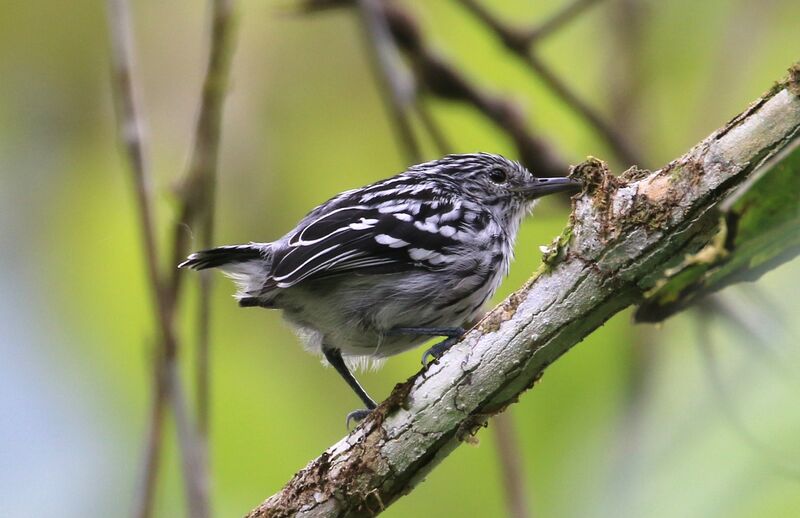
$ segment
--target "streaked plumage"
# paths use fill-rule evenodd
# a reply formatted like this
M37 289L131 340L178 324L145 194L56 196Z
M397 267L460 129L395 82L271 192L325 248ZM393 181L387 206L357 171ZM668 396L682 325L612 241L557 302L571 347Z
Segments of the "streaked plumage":
M361 359L380 359L419 345L430 337L389 333L395 328L458 328L475 320L509 268L518 227L538 196L575 186L567 179L537 179L522 166L495 154L453 155L412 167L399 175L340 194L315 208L288 233L277 241L218 248L193 254L180 266L200 269L217 266L236 280L240 288L236 296L241 305L282 309L287 320L296 328L307 349L318 353L325 349L338 350L348 363Z

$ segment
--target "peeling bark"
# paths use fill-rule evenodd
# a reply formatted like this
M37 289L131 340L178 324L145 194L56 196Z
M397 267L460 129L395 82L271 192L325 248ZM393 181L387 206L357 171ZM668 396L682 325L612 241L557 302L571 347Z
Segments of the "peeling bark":
M540 378L546 367L620 310L640 302L664 281L665 275L718 238L721 206L764 164L797 142L800 131L800 104L796 73L680 158L652 173L634 168L615 178L601 161L592 159L574 168L571 174L585 182L584 192L574 198L570 225L545 254L545 264L526 285L493 310L436 364L431 365L401 385L361 425L295 475L287 485L249 514L250 518L286 516L364 516L377 514L411 489L462 441L468 441L494 415L513 403ZM799 175L795 168L779 174Z

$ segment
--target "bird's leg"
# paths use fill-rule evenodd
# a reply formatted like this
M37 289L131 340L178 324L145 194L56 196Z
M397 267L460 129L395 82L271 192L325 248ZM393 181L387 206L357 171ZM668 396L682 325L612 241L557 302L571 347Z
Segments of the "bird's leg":
M427 336L435 336L458 337L462 336L466 330L461 327L397 327L389 330L386 334L389 335L404 335Z
M348 428L351 421L359 422L365 418L377 405L375 401L369 396L350 371L344 361L341 354L340 350L336 349L323 347L322 350L324 355L327 360L335 369L367 407L366 409L361 409L348 413L346 420L346 425Z
M424 352L422 359L423 366L428 366L428 360L432 358L435 363L448 349L458 342L465 332L465 329L460 327L401 327L389 330L386 335L404 335L427 336L446 336L446 339L434 345Z

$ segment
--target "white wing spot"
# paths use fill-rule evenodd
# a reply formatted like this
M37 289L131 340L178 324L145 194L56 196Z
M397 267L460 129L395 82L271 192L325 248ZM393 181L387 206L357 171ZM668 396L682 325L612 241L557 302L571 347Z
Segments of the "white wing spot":
M383 214L399 212L408 209L408 203L403 203L401 204L397 204L385 205L379 206L379 212Z
M409 243L401 239L395 238L386 234L379 234L375 236L376 242L380 244L385 245L391 248L399 248L404 247L409 245Z
M453 205L453 209L446 213L440 214L440 221L451 221L458 220L461 215L461 203L457 203Z
M428 259L428 262L433 265L438 265L444 263L452 263L454 259L452 257L437 253Z
M447 225L446 225L439 228L439 232L442 236L447 237L451 237L456 233L456 229L454 227Z
M435 223L415 221L414 226L420 230L432 233L438 233L438 227Z
M413 220L413 218L411 215L404 213L394 213L393 216L399 220L409 222Z
M434 252L426 249L418 248L409 248L408 252L411 259L417 261L422 261L428 259L433 256L438 255Z
M353 230L366 230L371 228L379 221L376 219L370 219L361 217L360 222L352 223L348 226Z

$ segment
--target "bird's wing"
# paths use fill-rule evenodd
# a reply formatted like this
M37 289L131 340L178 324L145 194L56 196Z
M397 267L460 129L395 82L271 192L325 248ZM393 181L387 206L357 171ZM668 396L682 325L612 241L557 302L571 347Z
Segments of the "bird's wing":
M275 255L270 276L265 287L288 288L306 279L326 277L357 269L361 273L380 273L399 272L419 268L433 270L444 267L454 258L447 253L458 246L458 221L460 214L458 202L453 200L406 200L377 206L359 205L346 205L308 217Z

